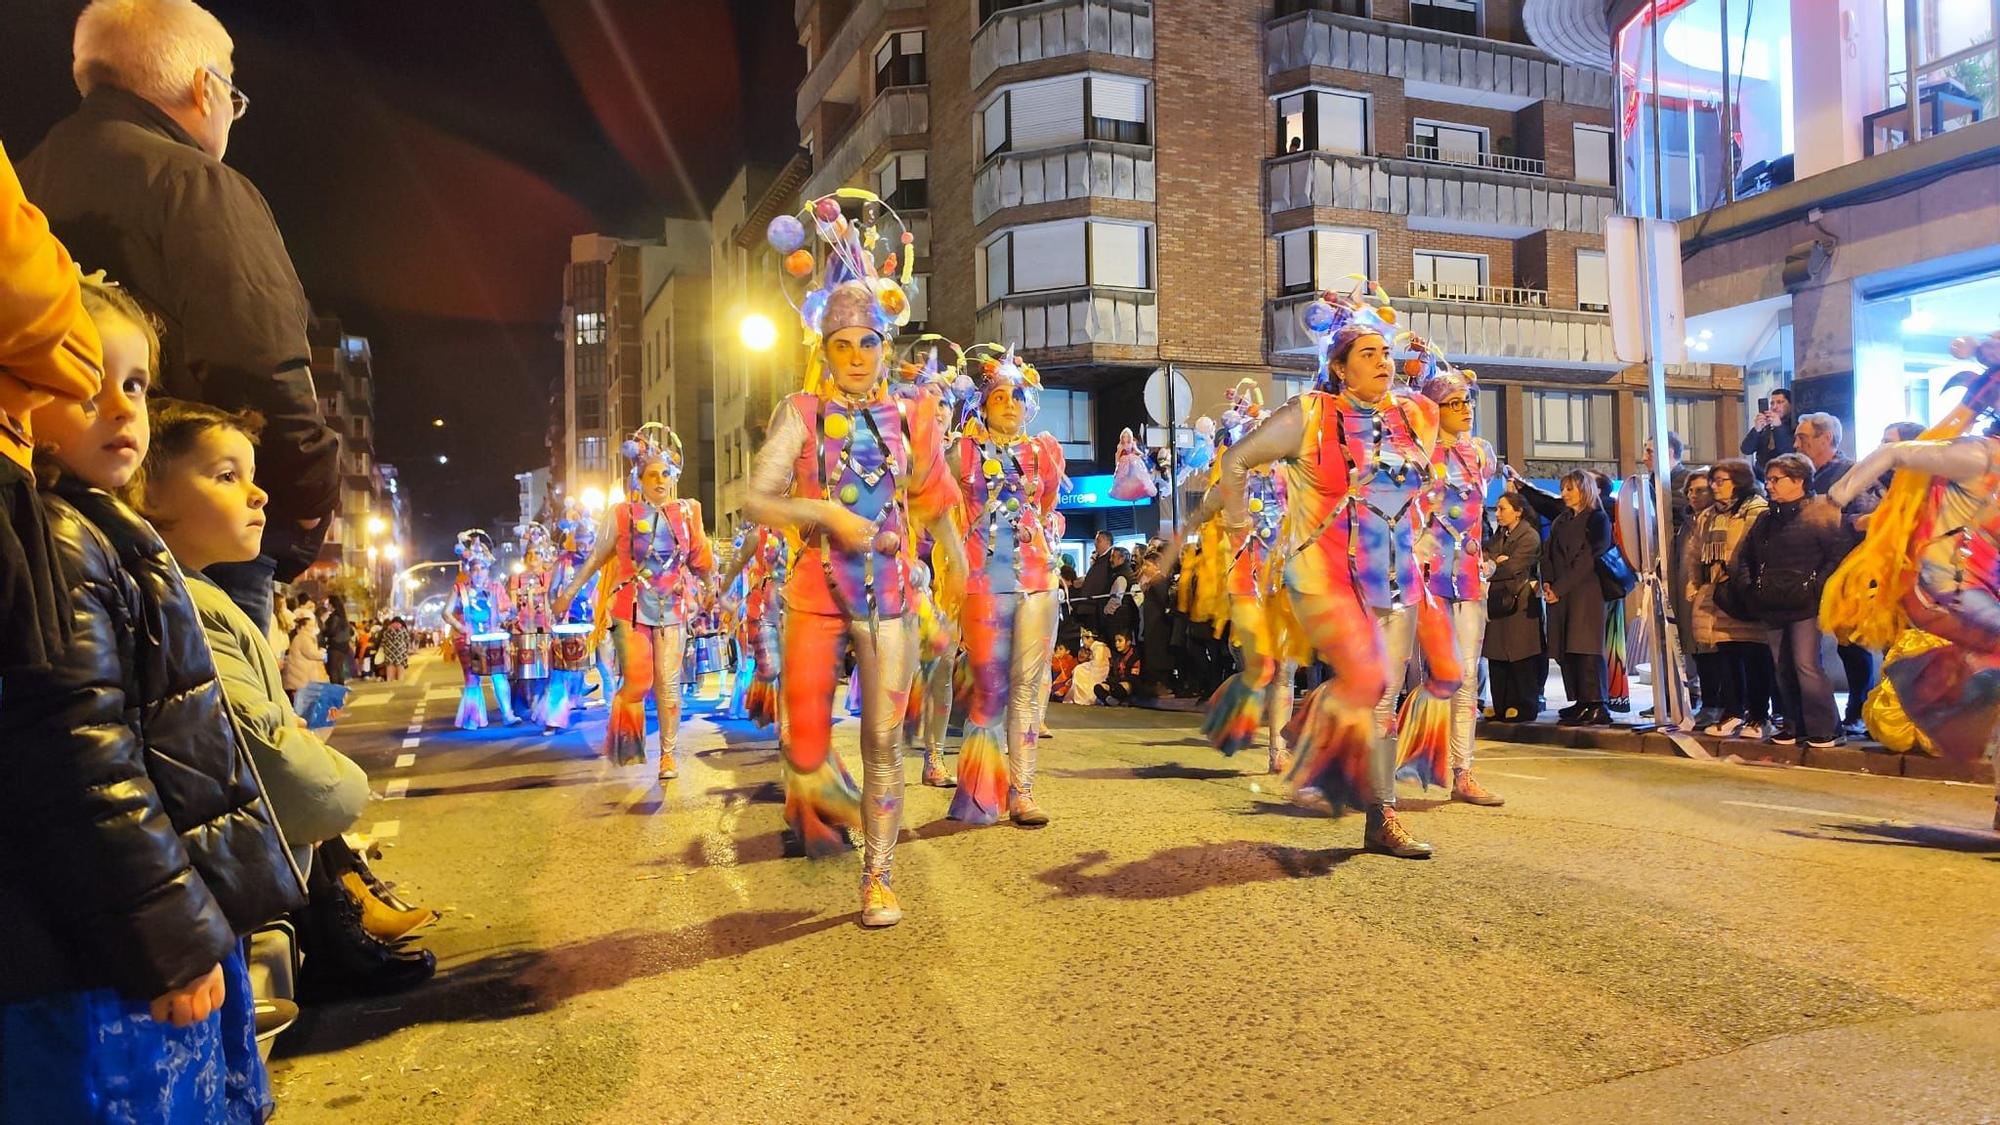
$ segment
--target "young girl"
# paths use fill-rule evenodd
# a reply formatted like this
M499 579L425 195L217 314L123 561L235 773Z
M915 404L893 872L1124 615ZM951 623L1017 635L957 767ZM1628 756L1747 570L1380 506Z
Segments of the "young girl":
M244 935L299 904L303 893L252 764L239 752L209 651L182 578L153 527L108 492L128 483L148 449L147 393L158 344L149 320L123 292L86 280L83 295L105 345L106 377L95 400L36 412L37 438L57 447L46 468L60 477L42 497L71 604L71 640L44 673L10 673L0 705L9 768L0 820L0 1019L0 1115L10 1120L260 1121L274 1108L255 1044L254 1004L240 942Z

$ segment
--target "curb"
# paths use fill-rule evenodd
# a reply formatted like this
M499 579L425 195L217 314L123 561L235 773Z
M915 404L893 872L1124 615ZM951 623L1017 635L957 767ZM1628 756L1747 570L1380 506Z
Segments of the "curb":
M1719 759L1734 757L1747 763L1814 768L1936 781L1953 781L1990 785L1995 781L1992 765L1986 760L1963 761L1912 753L1899 755L1872 741L1818 750L1805 745L1779 746L1760 741L1696 736ZM1628 727L1562 727L1548 723L1479 722L1479 737L1514 743L1673 756L1680 756L1674 742L1663 732L1634 730Z

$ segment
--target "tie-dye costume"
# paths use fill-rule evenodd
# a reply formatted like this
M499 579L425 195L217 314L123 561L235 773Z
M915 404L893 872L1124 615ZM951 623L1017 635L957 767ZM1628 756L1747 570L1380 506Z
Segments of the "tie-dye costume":
M461 559L461 571L444 611L447 622L455 623L460 630L458 638L465 678L455 725L460 729L481 729L488 725L483 680L491 683L504 723L515 723L504 661L498 671L480 675L467 651L473 638L505 633L515 613L506 586L492 575L493 557L490 540L484 531L472 530L460 533L457 551Z
M743 574L742 631L754 672L744 699L745 715L759 727L769 727L778 721L779 639L782 614L781 593L785 581L787 548L784 536L759 526L746 546L753 552Z
M1477 669L1485 635L1487 586L1482 545L1486 493L1499 468L1490 444L1467 433L1441 448L1443 474L1433 480L1433 494L1425 501L1428 512L1423 553L1427 560L1428 592L1446 608L1462 680L1450 700L1440 700L1426 692L1410 693L1400 737L1400 770L1429 786L1451 786L1455 774L1471 770L1475 756L1478 695Z
M623 666L620 685L612 703L604 754L618 765L645 760L645 698L654 694L663 771L671 767L677 747L685 624L700 609L701 579L713 572L714 557L697 501L677 499L658 507L640 498L615 505L606 530L615 545L613 564L603 595L610 619L622 625Z
M972 567L961 619L966 657L972 668L974 687L960 750L958 783L949 816L972 824L991 824L1001 817L1002 803L1033 799L1041 692L1056 629L1056 563L1046 522L1058 499L1065 461L1058 441L1049 433L1006 441L978 431L958 439L954 462Z
M557 526L555 560L550 576L549 589L557 592L568 589L591 555L597 539L597 527L574 499L569 501ZM567 729L575 710L583 705L586 670L552 669L536 718L549 730ZM593 574L587 579L567 608L551 606L556 615L555 624L592 626L602 574ZM603 699L608 702L618 686L611 658L611 643L608 637L594 637L589 646L589 659L596 664Z

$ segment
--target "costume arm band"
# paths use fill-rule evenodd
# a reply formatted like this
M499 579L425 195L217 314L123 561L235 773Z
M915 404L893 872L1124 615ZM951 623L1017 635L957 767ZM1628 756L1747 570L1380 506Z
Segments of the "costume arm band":
M1979 440L1898 442L1880 446L1845 475L1828 492L1835 502L1844 506L1853 500L1884 474L1892 470L1904 469L1961 482L1971 480L1990 471L1991 459L1987 443Z

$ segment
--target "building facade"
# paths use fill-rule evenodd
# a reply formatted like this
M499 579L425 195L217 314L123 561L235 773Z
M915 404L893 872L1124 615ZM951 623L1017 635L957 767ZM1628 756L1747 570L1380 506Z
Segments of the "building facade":
M309 323L310 367L325 420L341 436L338 501L317 561L302 578L328 590L367 597L384 588L407 539L408 522L398 494L389 489L396 480L394 470L375 460L374 385L371 348L366 338L346 332L338 317L314 314Z
M1583 464L1620 472L1638 461L1645 376L1612 356L1601 223L1618 208L1613 79L1606 69L1564 63L1526 40L1518 0L862 0L800 0L798 22L809 59L796 110L813 166L804 197L855 184L881 193L919 227L925 320L950 338L1016 344L1041 368L1049 388L1038 423L1061 438L1079 477L1108 472L1119 429L1132 425L1154 446L1187 441L1187 422L1221 410L1223 391L1245 377L1260 380L1274 404L1310 384L1314 358L1297 316L1316 291L1348 289L1356 272L1382 283L1407 326L1483 375L1478 426L1506 458L1536 476ZM1700 457L1733 446L1741 420L1718 404L1740 397L1740 372L1703 363L1676 373L1670 410ZM1072 531L1128 530L1129 508L1073 513Z
M1774 386L1793 386L1799 409L1827 411L1843 419L1849 452L1865 455L1892 422L1932 422L1957 401L1945 382L1968 366L1948 354L1950 339L2000 329L2000 5L1989 0L1805 0L1755 4L1737 0L1542 0L1531 29L1538 40L1576 62L1616 68L1621 205L1630 214L1679 221L1688 345L1696 358L1741 366L1747 387L1735 410L1746 419Z
M657 242L618 239L599 234L575 235L565 273L561 322L564 341L564 371L562 389L562 433L559 454L551 457L552 473L560 471L564 494L597 491L614 494L622 472L617 459L618 446L643 420L643 315L646 298L664 278L669 258Z
M710 235L705 221L669 219L665 221L660 258L665 272L648 292L642 315L641 420L670 426L683 444L684 465L679 494L700 501L708 512L715 506L713 391L708 334Z

